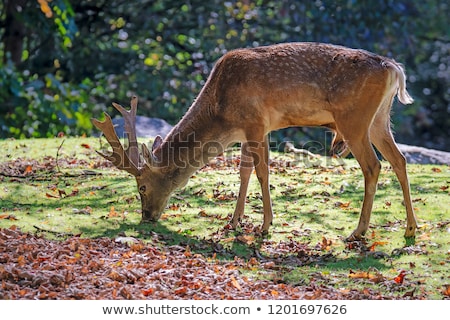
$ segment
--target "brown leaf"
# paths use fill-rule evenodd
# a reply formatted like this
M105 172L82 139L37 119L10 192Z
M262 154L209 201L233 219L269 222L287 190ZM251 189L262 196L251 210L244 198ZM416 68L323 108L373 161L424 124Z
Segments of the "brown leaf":
M20 255L17 260L18 265L20 266L24 266L26 264L26 260L24 256L22 255Z
M175 290L174 293L178 295L185 295L187 293L188 289L189 288L182 286L184 287L181 287Z
M208 215L205 210L202 210L197 214L201 217L208 217Z
M177 202L176 204L174 203L169 205L169 209L173 211L176 211L180 209L180 206Z
M46 197L51 198L60 198L60 196L49 194L51 193L46 193L46 195L45 193Z
M247 245L251 245L255 241L255 237L252 235L240 235L235 238L239 241Z
M66 196L66 192L64 190L58 189L57 192L58 190L59 197L61 197Z
M78 195L79 191L78 189L73 189L71 193L67 195L65 193L66 197L72 197Z
M111 206L108 216L109 218L116 217L119 215L117 211L116 212L114 206Z
M354 272L353 270L350 270L348 277L354 279L369 279L370 277L370 273L365 271Z
M191 251L189 246L186 246L185 252L183 253L185 257L191 257L192 255Z
M322 242L321 240L320 246L321 250L326 250L326 251L330 250L332 243L333 243L332 240L327 239L324 237L322 237Z
M372 273L364 271L361 271L355 272L352 270L350 270L349 273L348 277L354 279L367 279L374 283L379 283L385 280L385 277L380 273Z
M0 215L0 219L11 220L18 220L14 215L8 214L2 214L4 215Z
M230 280L231 285L240 291L242 290L241 286L240 285L236 279L235 280L234 276L230 276L231 282Z
M259 261L254 257L253 257L248 261L248 265L252 266L256 266L259 265Z

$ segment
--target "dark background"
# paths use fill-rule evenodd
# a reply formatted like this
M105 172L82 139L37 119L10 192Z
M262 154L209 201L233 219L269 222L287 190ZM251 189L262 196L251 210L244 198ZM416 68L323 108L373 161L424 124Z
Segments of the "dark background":
M449 73L450 51L448 19L450 14L448 1L429 0L301 1L235 1L201 0L181 1L75 0L2 0L0 7L0 138L51 137L61 132L67 135L91 134L93 129L89 119L105 110L117 116L110 106L112 101L128 104L131 94L137 94L140 98L139 114L162 118L173 124L179 120L200 90L214 63L220 56L231 49L291 41L312 41L327 42L363 49L394 58L404 64L408 78L408 90L415 100L413 105L405 106L395 103L393 119L397 142L450 151L449 134ZM285 130L273 134L273 139L289 139L303 145L313 141L326 141L330 138L323 130L300 128Z

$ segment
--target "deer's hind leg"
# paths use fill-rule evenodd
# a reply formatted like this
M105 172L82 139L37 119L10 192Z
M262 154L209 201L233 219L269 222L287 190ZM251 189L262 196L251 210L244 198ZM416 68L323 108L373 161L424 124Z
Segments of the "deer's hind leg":
M406 238L413 238L418 225L414 212L411 199L409 182L406 169L406 160L394 140L390 126L390 115L389 111L393 100L388 100L376 115L373 123L370 129L370 136L373 143L383 156L391 165L397 177L402 189L407 215L407 223L405 235Z
M346 115L340 115L336 120L337 129L346 141L352 153L360 165L364 178L365 185L363 202L358 225L347 240L357 240L363 237L368 229L373 205L374 198L376 191L378 178L381 167L380 163L370 141L369 130L371 119L369 118L363 119Z

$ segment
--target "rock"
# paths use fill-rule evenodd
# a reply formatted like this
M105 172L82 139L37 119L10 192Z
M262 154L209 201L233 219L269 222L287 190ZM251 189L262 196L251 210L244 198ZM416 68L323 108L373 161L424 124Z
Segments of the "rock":
M440 165L438 164L450 165L450 153L443 151L433 149L429 149L417 146L413 146L402 144L398 144L401 151L405 156L408 163L415 164L433 164ZM151 118L143 116L136 116L136 131L137 137L149 138L153 138L160 134L164 138L169 132L174 127L165 121L165 120L157 118ZM113 123L116 127L116 132L119 137L124 137L123 122L124 124L123 118L120 117L113 119Z
M155 118L151 118L143 116L136 116L136 136L144 138L153 138L158 135L165 137L173 127L163 119ZM116 131L119 138L124 137L124 121L122 117L121 117L111 120L115 126Z
M398 144L399 148L406 158L408 163L415 164L439 164L450 165L450 153L448 152L433 149L429 149L421 147L415 146L411 146L402 144Z

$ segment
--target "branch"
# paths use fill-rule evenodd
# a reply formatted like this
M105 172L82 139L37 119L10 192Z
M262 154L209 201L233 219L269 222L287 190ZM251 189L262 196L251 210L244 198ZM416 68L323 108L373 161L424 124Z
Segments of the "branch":
M82 234L76 234L63 232L59 232L50 230L44 229L35 225L33 226L37 231L42 232L44 232L56 235L58 237L78 237Z

